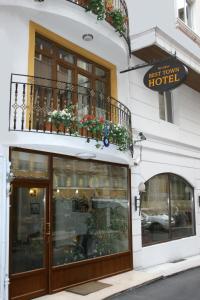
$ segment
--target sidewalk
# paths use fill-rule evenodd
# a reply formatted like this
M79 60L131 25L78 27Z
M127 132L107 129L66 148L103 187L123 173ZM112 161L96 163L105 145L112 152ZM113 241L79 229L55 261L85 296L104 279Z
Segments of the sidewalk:
M84 299L91 300L97 300L104 299L110 296L131 288L145 284L155 280L161 277L169 276L188 269L200 266L200 255L187 258L182 261L178 262L173 262L160 265L150 268L144 269L140 271L135 271L135 270L117 275L115 276L109 277L105 279L99 280L101 282L111 284L112 286L106 288L94 293L92 293L86 296L82 296L68 292L64 291L51 295L44 296L36 299L41 300L86 300Z

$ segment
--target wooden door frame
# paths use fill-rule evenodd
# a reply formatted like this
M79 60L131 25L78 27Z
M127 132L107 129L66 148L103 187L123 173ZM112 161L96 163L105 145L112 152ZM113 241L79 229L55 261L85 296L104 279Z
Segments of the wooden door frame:
M45 180L31 179L28 180L20 178L21 179L15 179L12 184L12 193L10 197L10 218L9 225L10 223L9 235L10 239L9 248L9 277L11 283L13 278L19 278L25 276L34 272L34 274L39 273L43 271L45 274L46 287L45 288L45 294L50 293L50 276L51 268L50 261L51 231L48 242L47 239L47 223L50 223L50 208L51 204L50 199L50 188L49 181ZM11 269L12 267L12 257L13 227L13 215L14 211L12 207L14 200L14 191L21 187L22 188L36 187L37 188L44 188L46 192L45 198L46 198L44 209L44 234L43 232L44 240L44 267L39 269L32 270L13 274ZM11 284L10 282L9 295L9 299L15 299L11 297ZM26 299L26 297L31 297L31 295L25 294L23 299Z

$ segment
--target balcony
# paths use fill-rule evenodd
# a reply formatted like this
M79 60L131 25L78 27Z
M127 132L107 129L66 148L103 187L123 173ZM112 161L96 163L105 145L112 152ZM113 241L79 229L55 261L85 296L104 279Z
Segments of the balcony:
M97 1L89 0L65 0L84 8L87 12L91 12L97 15L97 20L103 20L107 21L110 25L114 27L115 31L119 33L119 35L123 37L128 45L129 53L131 53L130 45L129 30L129 24L128 11L126 3L124 0L101 0Z
M117 100L111 97L105 95L101 92L78 85L65 82L52 80L40 77L36 77L17 74L11 74L10 99L9 131L35 132L49 134L54 134L66 136L83 137L89 142L91 138L97 141L96 147L109 146L109 143L116 144L118 150L125 151L131 149L132 141L131 114L130 110L123 104Z

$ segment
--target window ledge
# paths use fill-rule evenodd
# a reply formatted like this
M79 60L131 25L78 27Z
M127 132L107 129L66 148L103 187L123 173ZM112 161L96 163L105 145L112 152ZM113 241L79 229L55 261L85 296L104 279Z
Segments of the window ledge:
M198 35L187 25L179 18L177 18L176 24L176 28L180 29L183 33L184 33L192 40L198 45L200 46L200 36Z

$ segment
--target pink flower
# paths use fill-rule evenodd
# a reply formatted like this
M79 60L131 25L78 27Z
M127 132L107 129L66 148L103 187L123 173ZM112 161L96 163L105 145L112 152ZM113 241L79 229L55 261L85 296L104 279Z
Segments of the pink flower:
M100 118L99 116L99 121L100 123L104 123L105 121L103 116L101 116Z

